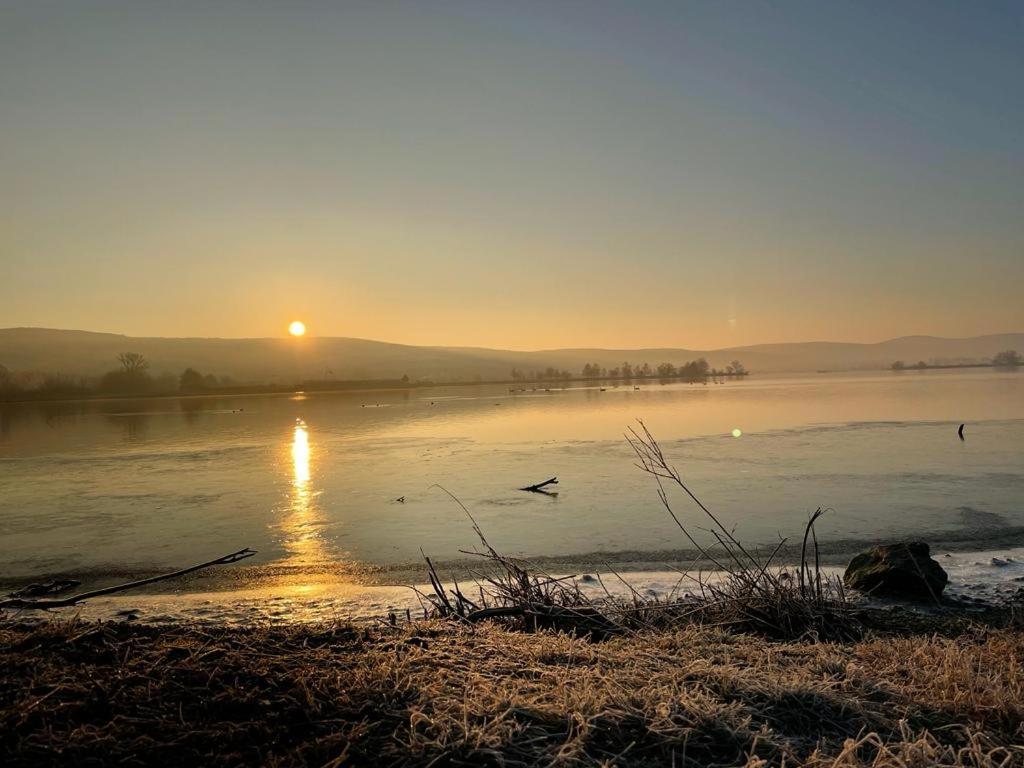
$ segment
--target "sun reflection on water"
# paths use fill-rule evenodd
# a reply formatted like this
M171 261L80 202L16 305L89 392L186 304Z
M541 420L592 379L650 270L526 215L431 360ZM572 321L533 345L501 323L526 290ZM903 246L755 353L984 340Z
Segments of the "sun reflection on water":
M308 430L304 423L296 423L291 450L293 459L294 475L293 484L297 492L301 495L307 494L310 477L310 455Z
M281 522L281 528L284 535L283 545L288 554L288 564L306 566L322 563L327 559L325 543L322 536L323 516L317 502L317 494L314 490L312 481L313 451L311 447L309 429L303 420L296 420L290 447L291 457L291 487L288 512Z

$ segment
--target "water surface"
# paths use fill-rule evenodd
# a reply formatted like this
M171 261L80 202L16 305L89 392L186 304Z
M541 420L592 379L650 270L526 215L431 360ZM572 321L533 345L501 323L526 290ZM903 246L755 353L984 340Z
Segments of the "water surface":
M0 570L8 580L49 573L121 574L187 564L246 546L261 550L256 564L308 574L326 569L358 576L375 567L418 562L422 551L442 562L477 544L465 515L435 484L460 496L495 546L512 554L593 562L660 562L686 544L657 500L651 479L636 469L622 433L642 417L697 494L748 542L768 544L799 533L810 512L819 506L832 508L820 524L820 537L852 549L860 543L908 535L1010 545L1024 530L1024 374L977 370L747 378L722 384L582 387L509 393L507 387L458 387L365 393L151 399L0 406ZM557 497L523 493L516 488L558 475ZM687 524L705 525L694 508L676 497L676 507ZM955 432L966 421L964 442Z

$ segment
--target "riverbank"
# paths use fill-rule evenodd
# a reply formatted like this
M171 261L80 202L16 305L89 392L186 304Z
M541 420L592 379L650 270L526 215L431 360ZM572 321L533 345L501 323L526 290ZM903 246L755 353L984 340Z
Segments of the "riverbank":
M688 626L662 631L648 630L598 643L558 633L521 634L485 623L468 628L436 621L369 628L338 624L239 628L67 622L0 624L0 736L6 766L79 765L472 765L765 766L1011 766L1024 762L1024 633L995 620L953 618L908 622L879 611L866 638L847 643L777 642L712 627Z
M396 379L303 381L288 385L272 384L224 385L202 390L117 392L33 390L0 391L0 404L34 403L61 403L179 398L213 398L307 394L345 394L458 387L500 386L509 388L509 393L545 391L563 388L569 385L599 386L606 383L614 387L630 385L680 383L705 384L710 380L740 379L750 376L749 372L710 371L699 378L674 375L670 376L594 377L563 377L547 379L499 379L493 380L413 381Z
M121 594L91 599L85 603L49 612L54 618L99 621L123 618L161 625L189 624L243 626L253 624L310 624L342 621L363 624L378 623L391 615L421 617L424 605L419 595L431 592L424 563L401 570L361 576L340 568L334 571L268 566L252 569L241 565L210 569ZM1024 546L961 551L936 547L932 552L951 578L944 595L952 609L976 613L1017 600L1024 594ZM664 601L696 589L695 581L663 563L615 563L613 571L608 563L582 568L579 562L544 563L540 569L559 578L571 577L584 598L598 601L607 594L626 599L637 593L647 599ZM475 574L464 565L454 569L437 563L441 577L448 585L473 583ZM849 556L822 555L822 575L831 578L841 577ZM130 578L89 579L73 591L105 587ZM716 582L723 574L694 567L688 573L707 582ZM477 576L494 572L485 561L474 562ZM156 574L131 573L130 579Z

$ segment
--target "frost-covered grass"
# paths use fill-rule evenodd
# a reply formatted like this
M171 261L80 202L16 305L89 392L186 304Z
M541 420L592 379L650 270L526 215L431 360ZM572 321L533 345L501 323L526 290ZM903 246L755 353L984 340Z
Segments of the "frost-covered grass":
M62 623L22 625L0 623L0 752L4 766L39 765L570 765L1007 766L1024 764L1024 632L962 622L929 623L919 629L870 629L863 639L844 642L782 641L700 625L632 633L599 642L557 632L519 633L486 621L473 625L441 620L369 629L345 625L248 628Z

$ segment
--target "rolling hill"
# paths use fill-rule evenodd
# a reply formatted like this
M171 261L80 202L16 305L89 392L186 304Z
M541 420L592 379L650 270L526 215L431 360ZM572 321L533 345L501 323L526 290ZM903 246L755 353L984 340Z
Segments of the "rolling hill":
M910 336L872 344L818 342L767 344L712 350L673 348L617 349L560 349L525 352L466 347L414 346L351 338L263 338L241 339L140 337L82 331L35 328L0 329L0 364L12 371L35 371L94 376L116 367L116 354L127 351L143 353L150 361L153 373L179 373L187 367L246 382L288 383L304 379L361 379L409 377L442 381L507 378L514 367L525 372L552 367L578 373L586 362L612 368L627 360L633 364L669 362L677 364L702 356L717 368L737 359L753 372L771 372L886 368L894 361L948 363L985 361L1004 349L1024 350L1024 333L1011 333L956 339L922 336Z

